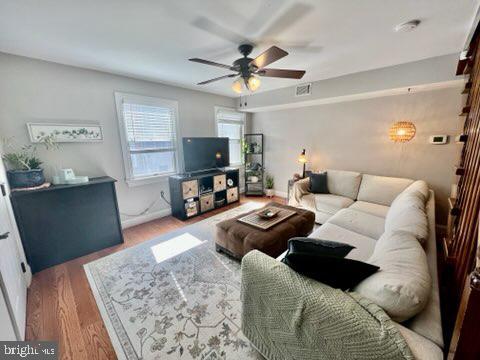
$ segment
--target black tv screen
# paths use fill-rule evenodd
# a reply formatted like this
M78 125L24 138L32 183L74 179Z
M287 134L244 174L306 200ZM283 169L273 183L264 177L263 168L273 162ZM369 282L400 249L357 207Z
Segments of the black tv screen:
M211 137L189 137L187 138L183 138L183 147L185 170L187 172L192 172L225 167L230 165L229 158L229 138Z

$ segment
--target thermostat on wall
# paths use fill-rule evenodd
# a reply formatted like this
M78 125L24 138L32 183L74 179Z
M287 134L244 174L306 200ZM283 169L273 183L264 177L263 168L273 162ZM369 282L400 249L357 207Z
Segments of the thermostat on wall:
M429 143L437 145L444 144L446 144L448 140L448 135L431 135L429 139Z

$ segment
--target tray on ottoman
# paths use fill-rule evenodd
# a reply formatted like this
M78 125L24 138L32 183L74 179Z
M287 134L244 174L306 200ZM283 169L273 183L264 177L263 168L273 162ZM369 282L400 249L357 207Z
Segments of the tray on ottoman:
M267 230L272 227L283 221L296 214L296 210L284 209L274 206L272 207L266 207L259 211L256 211L243 216L237 219L237 221L250 225L262 230ZM275 209L276 211L275 216L269 218L261 217L260 213L271 209Z
M307 236L313 230L315 217L314 213L310 211L276 203L269 203L265 207L273 207L293 213L282 221L265 230L256 227L238 220L260 211L254 210L221 222L217 224L215 241L217 251L222 251L240 260L249 250L257 249L273 257L277 257L287 249L288 240L293 237L302 236Z

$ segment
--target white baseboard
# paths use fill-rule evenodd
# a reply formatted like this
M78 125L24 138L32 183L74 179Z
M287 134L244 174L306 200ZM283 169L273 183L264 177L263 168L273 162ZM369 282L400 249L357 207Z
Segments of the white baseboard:
M275 191L275 196L281 197L286 199L288 197L288 193L287 192L275 190L274 193Z
M167 216L171 215L171 210L170 208L166 208L161 210L150 213L136 217L129 218L121 220L122 229L124 229L137 225L150 221Z

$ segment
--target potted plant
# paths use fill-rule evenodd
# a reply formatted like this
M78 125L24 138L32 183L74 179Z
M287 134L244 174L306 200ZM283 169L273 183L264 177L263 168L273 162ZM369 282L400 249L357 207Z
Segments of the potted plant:
M24 145L17 149L10 141L4 141L5 148L8 152L3 155L3 159L6 163L7 167L7 177L11 188L25 188L39 186L45 183L44 171L41 167L42 162L36 155L36 146L32 145ZM46 147L48 149L56 146L54 139L50 137L45 137L42 142Z
M274 195L274 179L272 175L268 174L267 173L265 180L265 188L266 188L265 192L267 197L273 197Z

